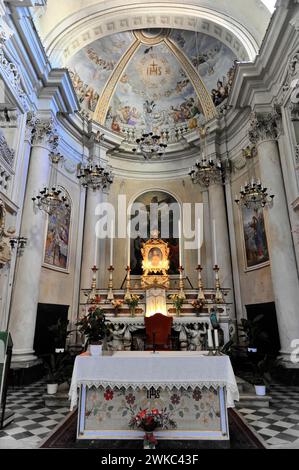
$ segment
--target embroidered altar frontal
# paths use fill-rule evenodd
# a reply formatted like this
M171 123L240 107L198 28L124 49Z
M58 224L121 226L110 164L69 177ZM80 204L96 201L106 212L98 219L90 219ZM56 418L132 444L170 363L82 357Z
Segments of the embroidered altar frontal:
M143 439L144 431L129 430L129 422L140 410L149 409L154 409L164 410L176 424L176 429L159 430L154 433L160 439L219 440L228 440L229 436L225 398L225 388L220 387L217 389L213 388L165 389L159 388L143 389L100 387L88 387L83 384L81 388L77 439Z
M158 429L155 433L159 439L217 440L229 440L227 417L227 408L234 406L234 401L239 399L238 390L230 360L227 356L211 357L199 352L160 352L155 354L148 352L117 352L110 356L91 357L81 356L76 357L70 390L71 408L77 405L77 397L79 389L79 401L77 439L143 439L143 431L131 430L129 426L130 421L140 410L153 409L164 410L176 424L176 429Z

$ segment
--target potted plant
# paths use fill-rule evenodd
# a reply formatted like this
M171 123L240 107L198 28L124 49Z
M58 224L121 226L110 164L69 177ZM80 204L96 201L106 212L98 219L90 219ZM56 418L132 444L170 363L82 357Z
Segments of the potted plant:
M171 294L170 298L172 301L176 311L176 315L180 316L182 305L184 304L185 298L179 293L177 293L172 295Z
M52 395L57 393L58 385L66 381L71 373L72 367L69 353L60 354L56 354L52 353L54 354L47 355L43 357L44 366L47 371L47 381L46 379L47 387L47 391L48 395Z
M140 298L140 296L136 294L131 294L126 298L126 302L130 309L131 315L133 317L135 316L136 306L137 308Z
M107 334L108 328L106 319L104 314L102 310L98 307L92 307L88 309L88 314L83 317L76 325L79 329L80 333L86 336L89 346L90 354L93 356L97 356L101 355L102 349L102 343L105 338Z
M135 429L141 429L145 431L144 440L144 449L155 449L157 442L157 440L154 435L154 431L158 428L167 429L176 427L175 421L170 418L169 414L164 410L153 409L149 410L145 409L139 411L136 415L132 417L129 423L129 427Z

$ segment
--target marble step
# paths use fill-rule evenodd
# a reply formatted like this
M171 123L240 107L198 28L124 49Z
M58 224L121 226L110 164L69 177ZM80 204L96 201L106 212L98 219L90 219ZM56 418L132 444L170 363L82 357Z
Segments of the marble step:
M271 396L268 395L264 396L258 396L256 395L254 386L240 377L236 377L238 387L240 396L240 401L236 405L237 408L250 408L250 406L262 408L269 408L271 400Z

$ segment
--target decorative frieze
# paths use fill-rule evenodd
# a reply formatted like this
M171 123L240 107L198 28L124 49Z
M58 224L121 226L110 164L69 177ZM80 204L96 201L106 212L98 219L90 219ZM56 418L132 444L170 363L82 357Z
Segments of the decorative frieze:
M4 135L2 134L0 134L0 157L10 166L14 165L13 164L15 154L14 150L10 148L8 144Z
M14 229L10 229L6 230L6 210L4 202L0 198L0 268L4 267L4 266L10 262L12 254L11 249L10 240L13 235L16 231Z
M264 141L277 140L279 132L277 122L278 117L276 112L271 113L263 114L252 112L250 120L249 139L251 143L255 145Z
M4 193L6 193L9 187L9 182L11 179L11 175L0 163L0 190Z

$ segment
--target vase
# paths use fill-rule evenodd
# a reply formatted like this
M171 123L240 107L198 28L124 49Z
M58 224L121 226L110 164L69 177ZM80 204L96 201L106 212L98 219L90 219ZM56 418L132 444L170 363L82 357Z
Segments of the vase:
M53 395L57 393L58 388L58 384L56 383L48 383L47 386L47 394L49 395Z
M181 312L181 308L176 308L176 316L180 316Z
M136 307L135 306L130 308L131 317L135 317L136 313Z
M144 437L143 446L144 449L155 449L156 447L157 440L156 439L153 432L146 432Z
M101 356L102 354L102 344L90 344L89 349L91 356Z

